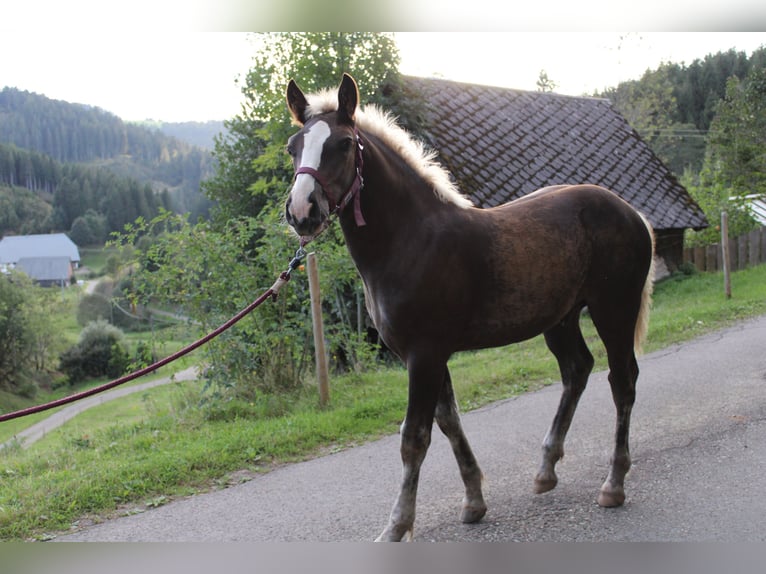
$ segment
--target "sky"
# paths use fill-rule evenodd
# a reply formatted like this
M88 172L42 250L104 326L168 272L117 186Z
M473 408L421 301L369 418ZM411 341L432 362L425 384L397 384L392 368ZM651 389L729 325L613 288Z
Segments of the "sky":
M10 28L0 30L0 87L9 86L46 95L51 98L97 106L129 121L152 119L166 122L224 120L240 113L242 98L236 79L249 71L255 46L251 35L241 32L205 32L154 28L136 30L128 26L107 32L56 27L41 32ZM649 33L635 32L510 32L407 32L394 34L401 55L401 73L522 89L534 90L541 69L557 84L556 92L571 95L589 94L628 79L637 79L648 69L653 69L663 62L689 63L708 54L733 48L749 53L766 43L765 32L671 32Z

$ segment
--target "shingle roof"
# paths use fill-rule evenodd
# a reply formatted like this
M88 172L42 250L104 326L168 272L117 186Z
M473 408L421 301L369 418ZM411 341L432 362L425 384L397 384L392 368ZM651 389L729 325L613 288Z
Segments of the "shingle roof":
M656 229L702 228L708 225L703 212L669 170L606 99L567 96L461 83L437 79L406 77L407 87L422 96L428 144L438 150L440 160L455 178L462 192L470 196L478 206L491 207L518 198L547 185L579 183L599 184L614 191L643 213Z
M21 236L8 236L0 240L0 263L16 263L21 259L27 257L68 257L70 261L76 262L80 261L79 251L77 247L68 236L62 233L54 234L29 235Z

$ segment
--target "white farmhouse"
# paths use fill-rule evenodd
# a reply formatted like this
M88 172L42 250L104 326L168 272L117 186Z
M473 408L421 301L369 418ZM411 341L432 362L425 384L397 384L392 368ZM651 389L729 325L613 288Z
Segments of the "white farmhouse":
M24 272L39 284L43 286L63 286L71 281L75 269L79 266L80 258L78 247L68 236L62 233L52 234L29 235L23 236L7 236L0 240L0 272L6 273L13 269L17 269Z

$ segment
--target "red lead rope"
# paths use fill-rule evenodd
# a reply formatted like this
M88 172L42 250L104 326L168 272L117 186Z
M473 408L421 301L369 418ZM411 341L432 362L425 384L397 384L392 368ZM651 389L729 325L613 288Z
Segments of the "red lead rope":
M74 402L79 400L105 391L133 380L151 372L186 355L221 334L254 310L270 297L276 300L279 290L289 281L291 272L298 267L306 252L301 247L291 261L287 270L282 273L274 284L257 299L219 327L202 338L174 353L148 366L102 385L47 403L0 415L0 422L22 417Z

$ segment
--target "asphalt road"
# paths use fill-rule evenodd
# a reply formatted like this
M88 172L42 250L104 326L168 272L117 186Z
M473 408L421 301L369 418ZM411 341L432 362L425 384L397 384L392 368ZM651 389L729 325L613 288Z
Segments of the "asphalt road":
M644 356L639 361L641 370L631 436L632 469L626 480L627 503L619 509L602 509L595 504L598 491L607 471L615 417L605 373L594 373L583 396L567 440L565 458L558 464L559 486L543 496L532 494L532 479L539 463L541 441L553 416L561 389L556 385L463 415L467 435L485 474L485 496L490 510L479 524L463 525L458 520L463 488L449 446L438 429L422 470L414 540L419 541L759 541L766 539L766 383L766 316L699 339ZM57 539L73 541L364 541L374 539L385 524L398 487L400 468L397 435L307 462L285 466L240 485L176 501L156 509L104 522Z

